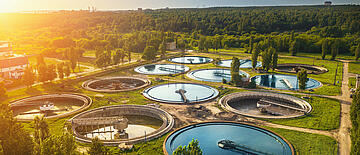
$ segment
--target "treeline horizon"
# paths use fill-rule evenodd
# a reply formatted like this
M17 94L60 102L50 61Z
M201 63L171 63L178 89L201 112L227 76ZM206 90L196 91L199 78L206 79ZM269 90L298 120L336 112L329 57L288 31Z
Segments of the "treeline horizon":
M66 46L76 46L68 43L74 41L83 44L98 44L105 47L109 44L116 44L111 46L129 51L143 52L147 42L152 42L141 37L132 38L128 36L147 33L152 39L170 41L183 40L187 49L193 49L198 50L201 36L210 37L209 42L220 37L222 42L218 48L250 48L250 38L254 39L251 44L269 41L280 52L288 52L291 44L297 45L297 52L321 53L324 39L330 44L337 40L339 47L339 54L354 55L356 47L360 42L359 38L360 30L360 6L352 5L342 5L340 6L294 6L230 7L174 9L167 9L136 11L102 12L73 11L44 14L0 14L0 21L5 20L7 22L0 22L0 40L9 40L14 42L15 49L26 51L44 51L52 53L59 51ZM150 35L157 33L176 33L170 38L155 38ZM121 42L138 42L140 49L130 49ZM84 50L97 50L94 48L88 48ZM60 46L53 46L55 41Z

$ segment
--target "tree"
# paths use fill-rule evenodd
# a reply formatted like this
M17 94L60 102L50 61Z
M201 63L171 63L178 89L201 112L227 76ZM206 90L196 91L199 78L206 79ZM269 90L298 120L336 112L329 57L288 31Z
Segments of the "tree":
M326 39L324 39L322 43L322 59L324 60L326 55L328 52L329 47L328 46L328 40Z
M205 45L206 37L202 35L201 37L200 35L199 44L199 51L203 52L205 49Z
M48 136L50 136L48 123L47 122L45 118L43 116L41 117L36 116L34 119L34 139L37 144L41 144L41 142L45 140Z
M252 45L254 44L253 41L253 36L251 36L249 42L249 49L250 53L252 53L253 49L254 46Z
M59 63L61 64L57 64L57 74L60 79L64 79L64 63Z
M335 60L337 55L338 55L339 47L339 43L337 39L336 39L332 45L331 46L331 60Z
M166 44L164 40L162 44L160 44L159 49L160 52L162 57L165 57L166 53Z
M71 71L69 65L70 64L66 64L64 68L64 75L65 77L69 77L71 73Z
M293 42L291 42L290 46L289 51L292 56L296 56L297 51L298 53L298 47L299 49L298 45L299 47L298 42L296 38Z
M116 53L113 55L112 62L113 60L112 64L115 65L119 64L120 63L121 55L123 54L121 50L123 49L118 49L114 52Z
M272 52L270 48L262 52L262 60L263 70L267 72L270 68L271 67L272 59L272 55L271 51Z
M75 72L75 69L78 64L79 55L80 49L78 48L70 48L68 51L68 55L72 71Z
M23 82L28 88L33 84L34 84L35 80L35 73L33 71L32 67L29 66L28 65L24 71L24 74L22 78Z
M306 84L308 80L307 75L307 71L305 69L301 69L297 74L297 76L299 87L301 90L305 90L306 88Z
M44 65L45 65L44 57L43 54L39 54L37 57L37 66Z
M240 86L241 84L241 76L239 74L240 62L238 58L234 57L233 57L231 65L231 70L230 68L231 74L231 82L236 86Z
M274 72L276 68L277 68L278 60L278 54L276 50L277 49L272 48L272 53L271 51L272 55L272 60L271 67Z
M42 144L41 147L41 154L44 155L72 155L76 154L76 146L74 137L68 132L66 131L61 135L52 135L45 139Z
M355 56L357 62L360 57L360 44L359 44L356 49L355 52Z
M352 123L351 134L351 154L356 155L356 154L360 154L360 127L359 129L360 121L360 89L357 89L353 96L352 105L351 103L350 112L350 118Z
M212 45L211 38L210 37L206 37L205 43L204 46L207 53L209 51L209 47L210 49Z
M185 41L184 40L180 40L179 42L178 40L178 45L177 45L179 49L182 49L180 50L184 52L186 47Z
M0 145L2 149L4 155L27 155L32 153L34 144L33 140L29 133L24 129L23 125L16 120L13 116L13 114L8 104L0 103Z
M4 97L6 94L6 90L5 85L3 81L1 81L0 84L0 97ZM0 102L0 104L1 104L1 103Z
M202 155L202 151L199 145L199 144L198 140L194 140L194 139L187 145L189 146L183 146L185 147L179 146L178 147L173 153L173 155Z
M259 56L260 51L257 44L254 44L254 46L252 54L252 68L255 69L256 69L258 56Z
M142 58L146 60L154 60L156 58L157 52L156 48L153 46L147 46L144 51Z
M128 56L128 62L130 65L131 61L131 51L128 51L127 58Z
M4 153L1 143L1 139L0 141L0 155L4 155Z
M106 155L108 154L108 150L103 144L98 137L96 137L92 139L92 143L90 144L90 148L87 152L88 154L93 155Z
M106 62L107 62L106 58L106 54L104 53L102 54L97 58L95 62L97 66L101 68L106 67Z
M48 75L47 68L46 64L40 64L40 66L38 66L38 81L43 82L44 82L48 81L48 77L47 77Z
M56 66L53 64L52 64L48 66L47 71L47 76L46 74L47 78L47 81L52 81L56 78L57 78Z
M292 29L290 37L290 41L293 42L295 39L294 29L293 31Z

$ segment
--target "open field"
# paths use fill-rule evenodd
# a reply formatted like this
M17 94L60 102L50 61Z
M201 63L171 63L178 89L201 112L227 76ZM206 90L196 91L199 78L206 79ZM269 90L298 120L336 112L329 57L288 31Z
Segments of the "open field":
M356 74L360 74L360 62L352 62L350 63L349 64L349 72L352 73Z

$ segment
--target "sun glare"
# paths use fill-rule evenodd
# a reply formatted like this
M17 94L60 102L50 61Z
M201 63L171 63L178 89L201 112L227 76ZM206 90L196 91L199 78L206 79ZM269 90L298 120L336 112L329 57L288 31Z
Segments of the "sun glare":
M0 12L9 12L14 11L16 11L11 9L13 9L12 4L13 3L12 0L0 0Z

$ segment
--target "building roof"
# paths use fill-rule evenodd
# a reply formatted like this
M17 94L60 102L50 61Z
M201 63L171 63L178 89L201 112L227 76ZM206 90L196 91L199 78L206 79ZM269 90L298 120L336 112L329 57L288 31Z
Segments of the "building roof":
M15 57L11 58L5 59L0 60L0 66L1 70L3 68L7 68L17 66L24 65L28 64L28 58L26 57Z
M0 52L7 52L11 51L11 43L6 41L0 41Z

